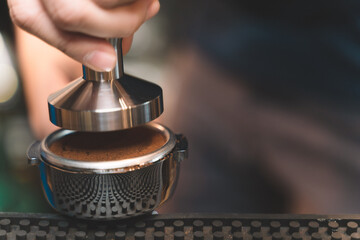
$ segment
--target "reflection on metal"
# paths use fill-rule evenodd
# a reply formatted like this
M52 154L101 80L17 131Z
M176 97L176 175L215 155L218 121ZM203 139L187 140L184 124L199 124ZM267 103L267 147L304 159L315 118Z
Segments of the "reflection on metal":
M174 184L169 184L169 178L163 178L163 175L169 175L170 170L174 174L174 170L176 174L171 178L177 178L178 164L173 155L169 155L163 160L144 168L120 174L83 174L66 172L53 168L41 163L45 167L40 167L41 175L48 176L41 179L46 197L53 208L64 214L80 218L95 219L110 219L125 218L139 215L153 211L157 207L162 203L167 200L170 194L161 194L164 192L172 192L174 188ZM176 169L169 169L170 165Z
M121 47L121 43L120 39L110 40L113 45L118 55L118 61L116 66L111 72L96 72L84 66L84 78L77 79L59 91L49 96L48 101L50 119L52 123L62 128L83 131L111 131L129 128L149 122L160 116L163 111L163 104L162 89L157 85L123 73L123 69Z
M132 158L117 160L116 159L107 161L80 161L61 157L51 152L49 147L54 142L74 132L70 130L58 130L47 136L41 143L41 155L44 162L68 170L82 172L87 171L93 173L118 173L137 169L142 166L150 164L161 159L175 148L176 141L176 137L168 128L156 123L150 123L145 126L161 133L166 138L166 143L158 149L152 152L142 156Z
M168 142L164 146L159 149L160 156L155 152L137 158L121 160L106 165L106 162L102 162L103 170L96 167L87 166L92 162L82 162L82 164L71 167L74 160L69 159L65 160L59 157L58 161L47 159L49 155L45 153L43 148L47 146L47 137L41 142L36 142L29 147L27 154L30 165L39 165L42 184L46 198L51 206L56 210L67 215L85 219L121 219L141 215L152 211L168 199L172 194L176 185L181 161L186 158L187 146L187 139L181 135L175 135L166 128L158 124L154 124L149 125L163 130L164 132L169 131L167 135ZM67 130L59 130L65 132L71 132ZM172 145L168 143L174 141Z
M107 72L98 72L91 69L85 66L83 66L83 78L87 80L96 81L100 81L98 82L105 81L109 81L121 78L124 74L123 66L122 45L122 39L116 38L107 39L110 43L114 48L117 56L117 61L115 66L111 71Z

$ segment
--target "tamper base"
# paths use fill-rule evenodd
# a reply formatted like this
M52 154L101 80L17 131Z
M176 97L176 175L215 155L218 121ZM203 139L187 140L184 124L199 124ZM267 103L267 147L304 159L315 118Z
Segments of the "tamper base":
M83 70L84 76L72 82L62 89L50 95L48 101L50 121L54 124L62 128L74 130L94 132L119 130L134 127L149 122L160 116L163 111L163 104L162 89L157 85L135 77L124 74L123 68L122 45L122 39L114 38L108 40L113 47L117 55L117 60L115 68L108 72L97 72L83 65Z
M50 119L52 123L62 128L81 131L111 131L129 128L149 122L160 116L163 111L163 104L162 89L157 85L125 74L121 78L110 81L91 81L81 78L74 81L69 84L64 88L50 95L48 99L48 103Z

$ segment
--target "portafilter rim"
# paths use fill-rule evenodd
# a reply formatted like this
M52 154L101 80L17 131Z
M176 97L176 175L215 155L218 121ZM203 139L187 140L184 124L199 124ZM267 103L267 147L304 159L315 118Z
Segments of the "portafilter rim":
M41 160L50 165L59 169L73 172L90 173L120 173L135 170L144 167L161 160L174 149L176 142L175 134L168 128L158 123L149 123L144 125L146 126L154 128L164 134L167 140L163 146L152 152L142 156L118 160L102 161L97 162L89 161L81 161L62 157L51 152L49 146L55 141L67 135L77 132L73 130L60 129L54 132L49 135L41 141L40 150Z

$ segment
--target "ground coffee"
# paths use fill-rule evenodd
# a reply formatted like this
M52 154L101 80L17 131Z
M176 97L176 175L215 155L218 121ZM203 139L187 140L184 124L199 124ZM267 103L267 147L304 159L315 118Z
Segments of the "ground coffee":
M133 128L119 131L91 133L87 132L76 132L66 136L52 143L49 149L55 154L70 159L82 161L101 161L118 160L142 156L152 152L162 147L166 142L166 138L163 133L156 129L146 126L141 126Z

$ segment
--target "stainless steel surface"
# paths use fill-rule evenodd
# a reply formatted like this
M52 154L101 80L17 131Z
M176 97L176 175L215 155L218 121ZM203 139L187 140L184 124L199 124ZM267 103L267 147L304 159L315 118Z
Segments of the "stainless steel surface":
M109 72L97 72L84 67L84 77L73 81L64 88L50 95L48 101L50 121L54 124L62 128L83 131L111 131L129 128L149 122L160 116L163 111L163 104L162 89L157 85L129 75L123 74L123 69L121 47L121 43L120 39L111 39L110 41L114 46L118 55L118 62L115 68Z
M41 162L39 166L42 184L45 196L49 203L53 208L61 213L79 218L105 220L129 218L151 212L167 200L171 195L174 190L179 170L179 164L173 155L167 155L162 160L147 166L130 172L113 174L92 174L64 171Z
M161 159L166 155L171 152L174 148L176 143L176 139L174 133L167 128L157 123L150 123L145 126L152 128L161 132L165 136L166 140L165 145L155 151L144 156L133 158L118 160L115 159L111 161L93 162L95 161L81 161L63 158L63 157L56 155L50 151L49 146L55 141L65 136L74 132L70 130L58 130L46 137L41 143L40 147L42 160L47 163L55 166L65 170L65 169L73 171L84 172L96 173L100 174L105 173L116 173L129 171L135 169L141 168L141 166L148 165L157 161Z
M151 212L158 207L168 199L174 191L177 181L180 163L182 159L181 156L186 156L187 146L186 138L181 135L175 135L170 132L170 135L174 136L176 142L172 150L165 154L159 159L139 166L135 168L128 168L124 171L102 172L76 169L72 171L69 167L65 168L51 164L44 156L41 142L35 142L29 149L27 154L31 164L39 166L42 185L46 199L53 208L61 213L79 218L86 219L101 220L122 219L140 215Z
M124 74L123 66L122 47L122 39L116 38L112 38L108 40L114 47L115 50L117 55L117 60L115 68L108 72L98 72L91 69L85 66L83 66L83 77L85 80L100 81L110 81L112 80L121 78Z

